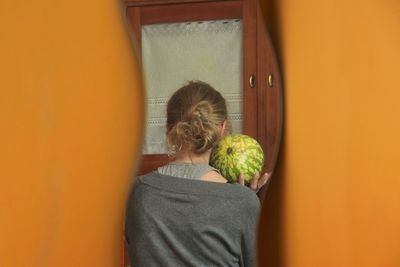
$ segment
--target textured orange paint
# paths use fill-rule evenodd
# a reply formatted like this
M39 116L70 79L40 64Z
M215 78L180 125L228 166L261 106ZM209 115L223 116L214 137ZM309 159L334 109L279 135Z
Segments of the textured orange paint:
M282 75L285 86L285 120L283 144L276 174L272 181L262 214L259 245L260 266L289 267L400 267L400 176L398 172L400 144L399 102L400 96L400 1L349 1L285 0L279 1L267 0L262 3L268 27L271 32L281 60Z
M0 163L0 266L8 267L21 266L119 266L121 262L121 246L124 204L142 136L144 114L142 84L135 54L124 23L124 15L117 1L108 0L92 1L60 1L40 0L31 2L1 1L0 6Z

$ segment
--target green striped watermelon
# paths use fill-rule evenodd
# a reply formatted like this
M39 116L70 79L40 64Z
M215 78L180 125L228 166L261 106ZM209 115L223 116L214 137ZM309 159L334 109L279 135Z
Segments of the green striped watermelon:
M253 138L249 136L241 134L230 134L232 135L227 135L221 139L219 143L213 148L210 159L210 165L219 170L224 177L230 182L237 182L237 181L241 171L245 178L245 183L248 184L256 172L261 172L264 164L264 153L259 143Z

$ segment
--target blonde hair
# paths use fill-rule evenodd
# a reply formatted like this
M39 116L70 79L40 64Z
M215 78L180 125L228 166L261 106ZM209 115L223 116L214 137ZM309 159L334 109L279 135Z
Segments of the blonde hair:
M174 155L183 149L199 154L205 152L213 147L218 141L220 137L220 131L223 123L227 118L227 109L225 100L220 93L207 83L199 81L191 81L186 85L177 90L170 99L167 105L167 117L168 145L169 155Z

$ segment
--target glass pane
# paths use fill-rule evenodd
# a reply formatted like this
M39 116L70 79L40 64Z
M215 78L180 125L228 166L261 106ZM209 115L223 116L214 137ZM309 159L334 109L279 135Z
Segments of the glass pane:
M227 101L230 122L232 127L232 131L237 133L242 132L243 105L242 96L242 49L243 45L242 38L242 20L220 20L148 25L142 27L142 61L147 92L147 121L145 142L143 148L143 154L162 154L167 152L165 139L166 129L166 104L173 92L190 80L200 80L208 83L222 93Z

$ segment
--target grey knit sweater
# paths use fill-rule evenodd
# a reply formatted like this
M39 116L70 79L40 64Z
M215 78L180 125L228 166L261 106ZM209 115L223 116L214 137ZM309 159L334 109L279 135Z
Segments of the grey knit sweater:
M133 267L169 266L173 267L188 266L256 266L256 233L260 204L257 195L246 187L236 184L228 184L180 178L153 172L137 178L129 197L127 205L125 225L125 233L128 244L129 256Z

